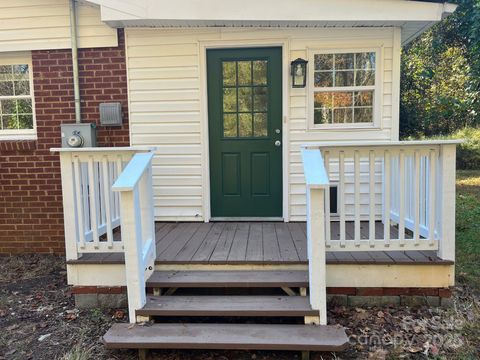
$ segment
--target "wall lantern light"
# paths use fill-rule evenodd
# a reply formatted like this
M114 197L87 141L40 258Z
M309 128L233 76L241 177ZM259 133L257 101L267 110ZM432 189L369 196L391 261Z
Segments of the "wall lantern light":
M291 66L292 86L294 88L304 88L306 85L306 79L307 65L308 61L305 60L300 58L297 58L297 59L291 62Z

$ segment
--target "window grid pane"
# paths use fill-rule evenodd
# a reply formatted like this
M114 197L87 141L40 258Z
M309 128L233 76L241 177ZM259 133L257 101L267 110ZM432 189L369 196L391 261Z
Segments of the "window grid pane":
M375 85L375 75L376 53L372 52L353 53L314 54L314 88L323 88L327 91L314 91L314 124L373 123L373 107L374 91L371 87ZM349 90L336 89L344 87ZM335 88L328 92L328 88Z
M0 65L0 130L8 130L33 129L33 119L32 100L29 75L29 67L24 63L19 65Z
M223 136L227 138L264 137L268 136L268 80L267 76L268 70L268 63L264 60L242 60L240 61L225 61L222 63L223 87L222 112L223 110Z

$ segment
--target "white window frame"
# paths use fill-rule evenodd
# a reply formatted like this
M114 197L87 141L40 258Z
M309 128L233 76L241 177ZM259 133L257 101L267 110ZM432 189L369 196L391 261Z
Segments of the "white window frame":
M318 48L312 49L308 49L308 71L307 75L308 79L307 83L308 119L308 128L311 130L325 130L332 129L339 130L362 129L379 129L381 125L382 109L382 87L383 76L382 78L383 64L382 47L363 47L361 48L334 48L324 49ZM353 86L349 87L332 87L316 88L314 84L314 57L318 54L333 54L356 53L364 53L367 52L375 52L375 85L362 87ZM325 92L374 90L373 105L373 121L368 123L346 123L324 124L314 124L314 93L320 89Z
M0 65L22 65L27 64L29 68L29 79L30 93L29 98L31 97L32 105L33 129L12 129L4 130L0 129L0 141L5 140L37 140L37 135L36 114L35 107L34 84L33 80L32 57L30 52L27 53L16 53L0 54Z

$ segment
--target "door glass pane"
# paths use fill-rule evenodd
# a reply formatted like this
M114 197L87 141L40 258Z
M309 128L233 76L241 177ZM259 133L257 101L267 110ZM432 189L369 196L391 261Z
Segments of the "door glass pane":
M223 85L226 86L235 86L236 84L236 62L234 61L226 61L222 63L223 69Z
M241 112L251 112L252 110L252 88L250 87L242 87L238 88L238 111Z
M224 136L225 137L236 137L237 135L237 114L225 114L223 118Z
M267 111L267 87L257 87L255 88L254 89L254 111Z
M252 135L252 114L250 113L243 113L239 114L239 136L242 137L251 137Z
M238 84L241 85L251 85L251 76L252 78L251 68L252 62L250 61L238 61Z
M237 110L236 88L224 88L223 91L223 111L226 112L236 112Z
M254 136L257 137L264 137L268 135L267 124L267 114L265 113L254 113Z
M256 85L266 85L267 83L267 61L254 61L253 64L253 84Z

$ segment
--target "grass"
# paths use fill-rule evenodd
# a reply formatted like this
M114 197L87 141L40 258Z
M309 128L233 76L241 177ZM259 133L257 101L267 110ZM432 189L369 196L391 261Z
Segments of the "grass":
M456 266L457 280L461 283L468 283L475 291L480 291L480 191L480 170L459 170L457 174L456 235Z

